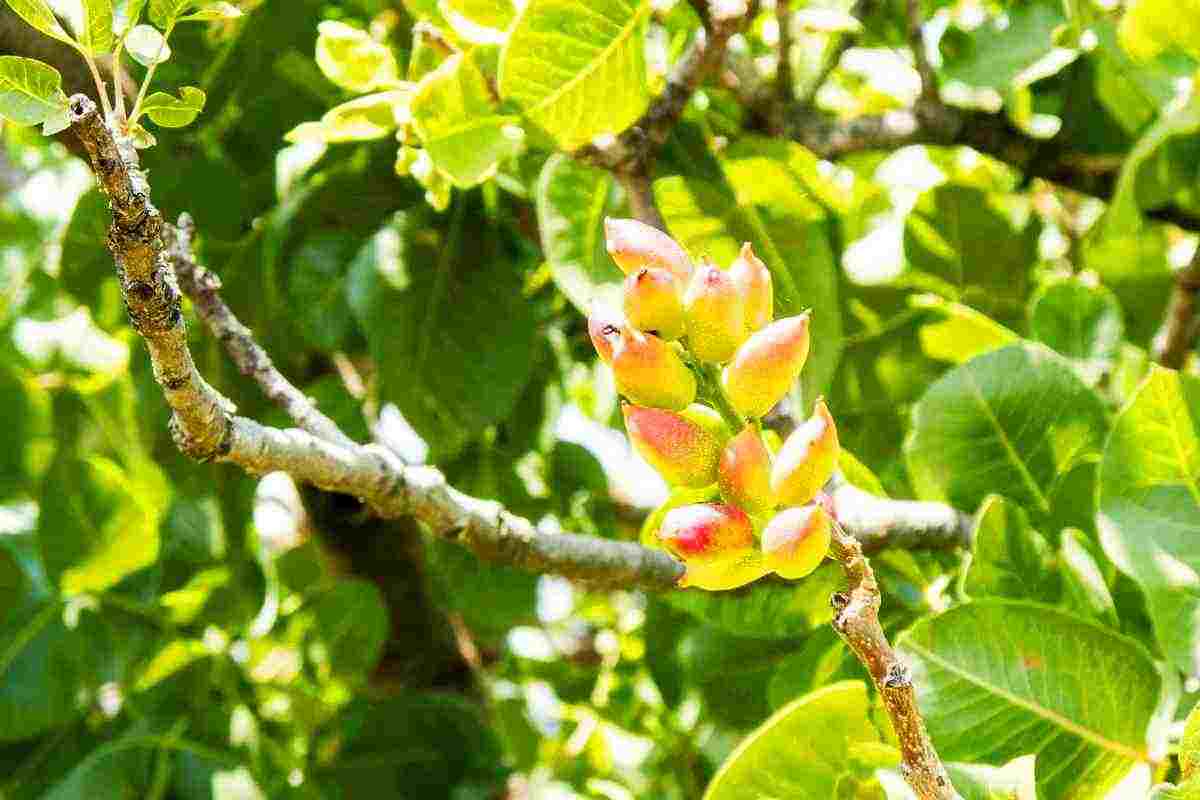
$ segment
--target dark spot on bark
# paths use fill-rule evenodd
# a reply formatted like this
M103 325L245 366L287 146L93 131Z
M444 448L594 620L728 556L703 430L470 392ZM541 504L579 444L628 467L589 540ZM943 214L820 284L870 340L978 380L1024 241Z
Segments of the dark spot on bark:
M153 297L154 291L153 287L148 283L140 281L135 281L129 285L127 292L143 302L147 302Z
M177 391L188 385L189 381L187 377L178 377L176 378L168 379L163 384L165 388L171 391Z

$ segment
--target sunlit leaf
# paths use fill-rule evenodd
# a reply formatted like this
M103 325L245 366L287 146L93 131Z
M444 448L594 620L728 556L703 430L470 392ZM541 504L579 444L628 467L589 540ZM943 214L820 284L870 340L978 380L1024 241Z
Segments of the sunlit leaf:
M320 121L302 123L287 134L286 140L293 143L306 142L320 142L330 144L383 138L396 130L398 118L406 118L413 87L407 84L402 88L366 95L336 106L325 113Z
M1016 344L977 357L950 371L930 387L913 410L912 429L905 443L905 455L914 487L922 498L945 500L959 508L973 509L990 493L999 492L1041 514L1050 512L1049 495L1056 483L1083 457L1098 450L1107 426L1101 399L1079 379L1064 358L1038 345Z
M499 162L516 154L520 150L522 137L517 117L495 113L496 103L481 71L471 55L455 55L422 79L412 99L411 108L413 126L437 168L443 172L455 186L468 189L494 174Z
M600 135L619 133L641 114L649 100L643 42L650 5L647 0L531 0L523 8L511 30L500 61L499 91L502 97L519 105L534 124L551 135L562 149L571 150L587 144Z
M170 59L172 51L163 35L153 26L146 24L141 24L134 27L127 35L125 41L125 46L131 58L143 66L162 63Z
M1045 606L1013 601L976 601L921 621L900 637L897 645L912 668L918 701L940 755L947 760L999 764L1028 753L1035 754L1038 794L1047 797L1100 798L1138 762L1148 761L1147 730L1159 700L1161 680L1151 658L1141 646L1107 629Z
M1142 587L1159 643L1172 663L1188 675L1200 675L1200 522L1200 381L1191 376L1156 367L1131 401L1118 416L1104 452L1100 470L1098 525L1105 554Z
M155 92L146 97L141 109L153 122L162 127L171 128L185 127L193 122L204 108L206 97L205 92L195 87L185 86L180 88L180 97L176 97L164 92Z
M363 93L395 87L399 81L399 69L394 55L386 45L373 39L367 32L340 22L326 21L319 24L319 35L316 47L316 63L326 77L339 86L349 91Z
M21 56L0 56L0 116L18 125L42 124L45 135L54 135L70 125L66 96L63 91L61 75L55 68L38 61Z

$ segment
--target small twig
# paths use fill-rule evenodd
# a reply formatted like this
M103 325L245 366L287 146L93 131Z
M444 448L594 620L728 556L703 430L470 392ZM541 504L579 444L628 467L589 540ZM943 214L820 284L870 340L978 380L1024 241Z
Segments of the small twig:
M284 410L301 428L324 440L343 446L353 446L353 442L299 390L280 373L265 350L254 341L252 333L235 316L220 296L221 281L217 275L196 262L193 250L194 224L188 214L180 216L177 226L164 226L165 254L183 291L191 298L197 314L220 342L241 373L255 380L267 398Z
M918 544L921 549L936 549L971 548L974 523L973 517L941 503L887 499L873 495L849 483L840 472L835 474L826 488L832 499L840 524L851 531L865 552L871 553L890 548L911 549Z
M929 61L923 34L923 20L920 7L920 0L906 0L906 9L908 42L913 55L915 68L920 78L921 90L916 106L918 116L922 115L925 109L933 109L940 107L941 103L936 74L932 65Z
M847 591L833 594L831 601L835 612L832 625L868 671L881 698L899 742L902 758L901 773L920 800L961 800L930 739L919 710L909 670L896 656L878 620L881 596L874 574L859 542L847 533L835 520L832 527L831 556L841 564L848 581Z
M651 175L643 165L639 164L634 168L614 170L614 176L625 191L633 217L644 223L666 232L666 224L656 203L653 192Z
M1177 369L1182 368L1197 338L1199 321L1197 315L1200 290L1200 245L1188 266L1176 273L1175 282L1162 327L1153 341L1153 354L1156 361L1166 367Z

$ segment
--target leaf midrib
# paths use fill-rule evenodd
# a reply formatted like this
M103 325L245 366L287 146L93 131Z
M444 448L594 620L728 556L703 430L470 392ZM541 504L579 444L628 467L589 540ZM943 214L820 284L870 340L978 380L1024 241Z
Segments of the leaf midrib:
M1041 510L1047 514L1050 510L1050 504L1033 477L1028 468L1020 457L999 420L988 403L969 368L964 373L965 381L984 414L995 429L1001 444L1021 476L1027 488L1031 491Z
M1110 739L1052 710L1014 694L1006 689L999 687L945 659L909 638L905 646L945 670L1007 701L1013 705L1028 711L1070 733L1086 740L1106 750L1137 761L1149 761L1148 753Z

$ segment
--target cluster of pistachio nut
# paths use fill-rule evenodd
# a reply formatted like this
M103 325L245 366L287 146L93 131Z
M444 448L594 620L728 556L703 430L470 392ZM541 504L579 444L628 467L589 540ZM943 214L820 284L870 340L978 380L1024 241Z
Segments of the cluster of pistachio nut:
M759 422L796 383L811 346L809 313L773 320L772 274L747 243L727 270L704 259L696 266L679 243L661 231L631 219L609 219L605 221L607 251L625 274L622 310L593 308L588 330L600 358L612 368L628 432L636 449L679 494L709 499L675 507L662 516L656 539L687 566L681 585L717 590L735 588L772 572L790 580L803 577L818 567L830 545L831 517L822 489L838 464L839 446L835 424L823 400L817 399L813 416L795 429L783 443ZM699 393L710 402L696 402Z

